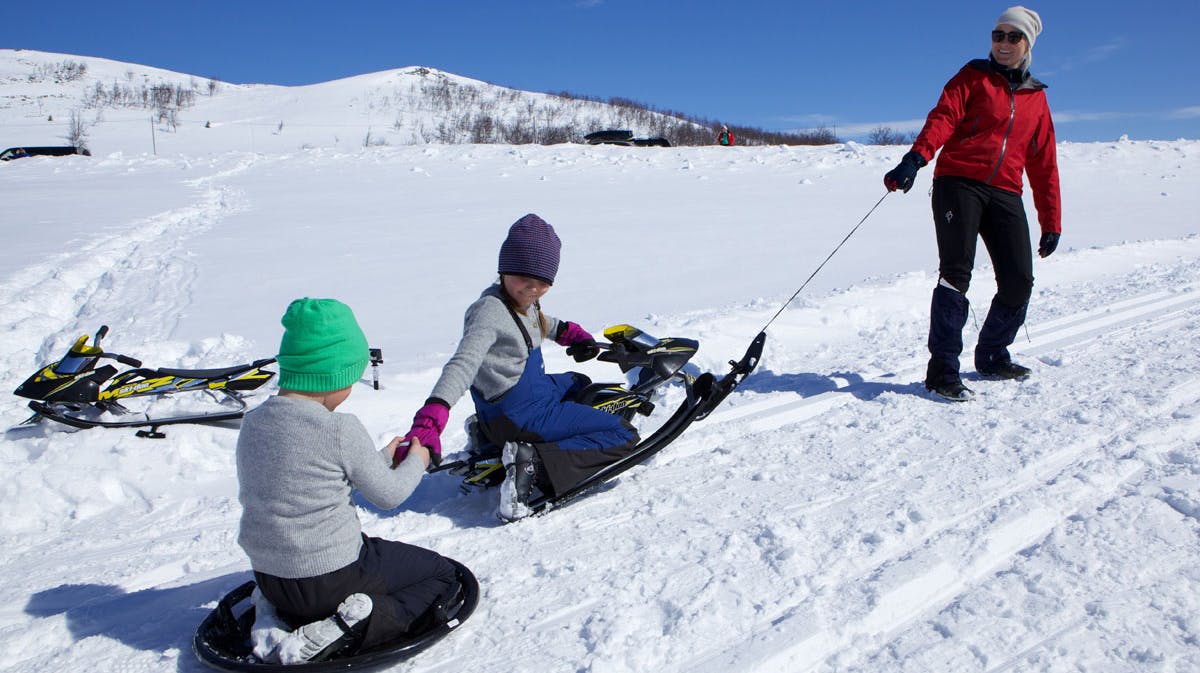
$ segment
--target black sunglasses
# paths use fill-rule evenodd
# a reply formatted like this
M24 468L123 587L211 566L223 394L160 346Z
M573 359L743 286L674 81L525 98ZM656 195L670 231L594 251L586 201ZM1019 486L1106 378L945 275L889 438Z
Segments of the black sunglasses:
M1016 31L1007 32L999 30L994 30L991 34L993 42L1002 42L1007 37L1008 42L1011 44L1019 44L1024 37L1023 33Z

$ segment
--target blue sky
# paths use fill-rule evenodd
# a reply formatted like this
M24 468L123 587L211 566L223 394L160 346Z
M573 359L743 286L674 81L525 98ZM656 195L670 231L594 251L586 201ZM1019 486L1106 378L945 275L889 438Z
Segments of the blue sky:
M404 66L423 65L518 89L624 98L697 117L772 130L790 130L825 126L848 140L880 125L903 131L917 130L945 83L968 59L986 56L994 20L1010 3L902 1L774 1L542 0L410 1L217 0L185 3L64 0L50 4L7 0L0 4L3 46L111 58L237 83L307 84ZM1188 45L1198 42L1200 0L1173 0L1139 3L1099 0L1031 2L1046 26L1034 49L1033 73L1046 83L1060 141L1200 138L1200 82Z

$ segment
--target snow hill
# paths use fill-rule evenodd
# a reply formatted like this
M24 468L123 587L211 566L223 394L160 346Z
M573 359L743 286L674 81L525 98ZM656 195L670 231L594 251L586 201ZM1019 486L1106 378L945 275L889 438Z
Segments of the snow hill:
M500 672L1165 671L1200 671L1200 238L1200 142L1121 142L1060 145L1065 233L1058 253L1037 263L1029 320L1013 351L1035 374L1022 384L967 380L980 396L970 404L938 404L923 393L924 340L936 261L924 170L911 194L890 194L773 326L761 367L722 409L610 487L543 517L501 527L493 517L494 494L460 495L453 477L431 475L399 510L359 509L367 532L427 546L469 565L482 583L481 608L456 634L394 670ZM464 309L494 277L495 254L511 221L535 211L555 225L564 242L562 269L545 309L594 331L625 321L658 335L697 338L696 366L719 373L883 194L882 177L905 147L630 148L605 146L403 145L322 144L346 109L345 81L310 87L244 87L243 118L269 120L296 95L286 144L217 149L176 134L181 147L150 153L145 110L137 123L96 125L93 155L0 162L0 417L7 428L27 417L24 401L6 393L84 334L109 324L108 347L159 366L214 367L274 354L287 301L298 296L334 296L350 304L385 358L378 392L365 380L345 404L382 443L404 431L457 341ZM155 441L118 430L80 430L44 425L0 438L0 643L3 671L201 671L189 641L212 602L250 576L238 544L233 427L177 426ZM75 100L74 84L13 80L17 60L61 62L64 56L3 51L0 66L0 129L35 121L36 101ZM995 285L981 252L965 339L972 342ZM547 367L619 380L602 362L577 366L554 348ZM451 453L461 446L469 402L458 402L443 442Z
M241 85L98 58L0 48L0 142L8 146L69 144L73 121L85 135L87 147L98 153L126 152L164 155L238 151L279 153L315 148L351 150L367 146L478 142L517 137L522 142L581 142L585 133L605 128L629 128L641 136L663 136L690 124L668 116L639 109L511 89L416 65L308 86Z

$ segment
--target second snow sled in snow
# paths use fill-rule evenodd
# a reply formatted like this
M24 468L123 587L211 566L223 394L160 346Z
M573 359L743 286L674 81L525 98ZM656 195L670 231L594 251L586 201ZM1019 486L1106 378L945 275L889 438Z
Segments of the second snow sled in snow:
M243 395L264 385L275 373L262 368L274 362L273 358L260 359L250 363L215 369L199 369L143 368L140 360L124 355L104 351L100 344L109 329L102 325L89 346L87 334L79 337L61 359L41 368L18 387L13 394L34 400L28 403L34 414L16 427L32 426L46 419L79 428L149 428L138 432L139 436L161 438L157 427L182 423L210 423L240 419L248 405ZM205 408L160 415L145 411L136 411L127 405L136 402L149 404L152 400L183 393L190 393L208 398ZM118 368L108 364L97 366L100 359L109 359L132 368L118 372Z
M730 371L719 379L711 373L692 374L684 368L698 350L699 343L692 339L671 337L659 339L627 324L605 329L604 336L609 342L596 344L601 350L597 360L615 364L633 380L629 383L590 383L574 400L631 421L638 415L649 416L655 411L654 397L659 388L675 382L683 386L685 397L665 421L639 442L631 454L605 467L561 493L535 495L527 505L535 513L540 513L573 499L645 461L674 441L694 422L705 418L755 369L762 353L766 337L765 332L758 334L740 360L730 360ZM463 491L497 486L505 479L505 472L501 460L501 448L484 438L474 423L469 422L466 457L445 462L429 471L448 471L463 478Z
M479 601L479 585L471 571L462 564L451 559L456 569L460 591L453 600L436 603L420 621L425 627L394 641L366 650L359 650L352 636L344 638L306 662L286 665L261 661L253 653L251 634L256 612L251 597L256 585L253 581L247 582L226 595L200 625L193 640L193 650L201 661L214 669L239 673L291 672L322 673L352 669L372 669L402 661L430 647L455 630L472 615Z

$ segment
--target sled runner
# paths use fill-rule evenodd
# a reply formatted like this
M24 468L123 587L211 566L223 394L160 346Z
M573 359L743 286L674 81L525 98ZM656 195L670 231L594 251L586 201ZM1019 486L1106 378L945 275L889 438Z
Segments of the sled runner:
M598 360L616 364L624 374L638 369L636 380L632 384L592 383L581 392L576 401L630 420L636 415L650 416L656 408L651 399L657 389L671 382L679 382L684 386L685 398L664 423L641 441L630 455L609 465L563 492L553 496L537 495L527 504L534 513L545 512L585 493L648 459L679 437L693 422L706 418L757 366L765 344L765 331L756 336L741 359L730 362L731 370L718 380L711 372L694 376L683 369L699 347L698 341L682 338L657 339L631 326L619 325L605 330L604 335L610 344L597 343L601 351ZM469 444L466 457L431 468L430 472L447 471L463 477L462 489L466 491L497 486L505 479L505 472L500 458L501 448L487 442L474 427L468 427Z
M88 345L88 335L79 337L63 358L40 369L17 388L13 394L33 400L28 405L35 413L16 427L30 426L47 419L75 427L150 428L139 432L139 436L162 437L157 427L183 423L211 423L242 418L247 406L243 393L259 388L275 374L262 368L274 362L273 358L261 359L250 363L215 369L198 369L142 368L141 361L124 355L105 352L99 344L109 330L106 325L97 331L92 345ZM131 410L122 404L136 398L146 399L173 395L181 393L198 393L216 403L216 410L161 417ZM133 368L121 372L113 365L95 366L100 359L110 359ZM112 421L102 416L105 411L116 417Z
M200 625L193 640L193 651L204 664L222 671L254 673L292 671L307 673L321 673L359 668L374 668L404 660L430 647L453 631L471 616L478 603L479 585L471 571L462 564L451 559L457 571L461 601L445 605L435 605L423 618L428 624L427 628L392 642L364 651L358 651L352 639L332 646L307 662L288 665L262 662L253 655L250 636L255 618L255 610L250 597L256 585L253 581L247 582L226 595Z

